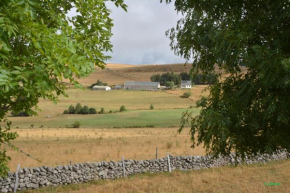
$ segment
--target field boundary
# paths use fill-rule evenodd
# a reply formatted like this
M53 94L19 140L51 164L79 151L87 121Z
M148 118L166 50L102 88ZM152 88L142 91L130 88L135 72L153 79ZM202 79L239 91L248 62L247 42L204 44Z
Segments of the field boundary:
M189 170L196 170L219 167L228 165L239 164L245 164L264 163L286 159L290 157L290 153L285 150L279 150L272 154L259 154L255 156L248 156L243 160L239 157L237 157L233 154L226 156L219 156L218 158L214 158L211 156L178 156L174 157L169 155L166 157L158 159L146 160L124 160L117 162L109 161L111 162L99 162L78 164L59 166L53 168L45 166L33 168L26 168L20 169L15 173L9 173L7 178L0 179L0 192L12 192L16 185L17 190L37 189L42 187L51 186L55 186L80 183L84 183L92 180L105 179L115 179L124 177L138 173L143 173L150 172L148 173L170 172L176 170L180 170L184 171Z

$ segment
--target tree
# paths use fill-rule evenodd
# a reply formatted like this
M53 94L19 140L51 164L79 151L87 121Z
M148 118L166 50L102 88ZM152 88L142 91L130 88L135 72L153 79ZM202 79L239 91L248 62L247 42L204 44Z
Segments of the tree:
M84 106L81 110L79 114L89 114L90 112L88 106Z
M69 114L68 110L64 110L63 114Z
M95 108L90 108L89 110L89 114L97 114L97 112Z
M127 110L123 104L120 108L120 112L127 111Z
M75 106L75 114L82 114L82 111L83 109L80 103L76 103L78 104ZM88 108L87 106L86 108ZM85 114L85 113L84 112L84 114Z
M150 107L151 110L155 109L154 108L153 104L151 104Z
M166 81L168 82L165 82L165 86L171 89L174 87L174 82L170 81Z
M103 69L105 65L104 61L110 58L105 53L113 50L109 40L112 35L111 31L113 24L110 15L110 10L106 7L105 0L96 1L92 0L83 1L79 0L61 1L40 1L36 0L18 1L2 0L0 3L0 121L5 122L6 126L1 125L0 132L0 137L1 145L6 144L13 145L9 142L17 137L16 132L10 132L10 128L11 122L4 118L6 114L10 111L20 112L21 111L36 113L34 109L37 105L40 98L51 100L56 103L59 95L66 95L65 92L66 87L63 83L64 78L77 87L81 87L75 79L89 75L94 70L95 64ZM8 169L7 164L9 158L1 149L0 156L0 175L7 174ZM117 7L119 6L126 10L126 6L122 0L111 0ZM67 17L67 13L74 8L77 10L78 15L71 18Z
M91 90L94 86L98 85L99 86L108 86L108 84L103 82L98 79L96 83L92 84L89 88L91 88Z
M188 112L184 113L182 121L181 130L186 122L191 122L191 137L194 147L196 143L194 137L197 133L197 145L204 144L208 153L215 155L222 154L227 155L233 151L238 155L244 156L253 153L270 153L280 148L290 149L290 78L290 48L289 44L290 20L290 4L289 0L271 1L247 1L237 0L233 1L223 0L218 1L208 0L175 0L175 9L185 17L178 21L176 28L169 30L167 34L171 40L171 47L174 51L187 60L193 60L193 69L195 73L200 72L205 75L213 73L218 77L209 88L210 92L209 96L201 99L196 106L201 108L199 116L194 117ZM221 79L222 73L229 74ZM168 4L172 0L166 0ZM219 68L221 71L214 70Z
M70 105L68 111L69 114L75 114L75 109L73 105Z

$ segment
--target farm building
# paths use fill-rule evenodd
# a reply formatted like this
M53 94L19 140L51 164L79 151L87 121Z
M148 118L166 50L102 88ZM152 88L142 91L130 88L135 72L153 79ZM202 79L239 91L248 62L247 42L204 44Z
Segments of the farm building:
M116 85L115 88L117 90L123 89L123 85Z
M160 88L160 83L158 82L140 82L128 81L124 83L124 89L131 90L156 90Z
M99 86L97 85L93 87L92 90L107 90L105 91L111 90L111 87L107 86Z
M191 81L183 80L181 82L181 89L188 88L192 88L192 84Z

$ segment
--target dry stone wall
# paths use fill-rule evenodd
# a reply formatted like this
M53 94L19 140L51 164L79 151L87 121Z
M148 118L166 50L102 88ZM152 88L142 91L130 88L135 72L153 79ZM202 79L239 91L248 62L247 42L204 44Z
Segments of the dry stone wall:
M18 185L17 190L36 189L47 186L56 186L64 184L81 183L87 182L91 180L106 179L114 179L124 177L124 169L125 167L125 176L137 173L143 173L148 172L152 173L159 172L169 172L169 166L168 157L169 157L171 170L196 170L223 166L238 163L248 164L268 162L276 160L280 160L289 158L290 154L284 150L280 150L270 155L268 154L263 154L252 157L247 157L243 162L239 157L236 161L233 155L225 157L219 157L214 159L210 156L179 156L175 157L171 156L159 159L147 160L124 160L124 167L122 161L118 162L100 162L79 164L60 166L54 167L54 168L45 166L41 167L20 169L18 173ZM16 173L9 173L7 178L0 178L0 192L11 192L14 188L16 180Z

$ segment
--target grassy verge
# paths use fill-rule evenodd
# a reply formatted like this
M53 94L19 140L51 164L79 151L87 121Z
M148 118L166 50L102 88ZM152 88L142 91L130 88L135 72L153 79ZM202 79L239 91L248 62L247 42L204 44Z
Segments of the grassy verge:
M79 192L77 193L91 192L153 192L229 192L233 193L248 192L256 193L261 192L288 192L290 187L290 160L283 160L285 161L274 162L263 164L256 164L248 166L243 165L235 167L231 166L195 171L190 171L186 172L176 171L169 173L141 174L132 176L126 179L120 179L112 181L106 180L93 181L85 184L66 185L57 187L50 187L38 190L25 191L28 193L36 193L40 192L44 193L65 192ZM279 183L279 185L273 186L267 186L271 183Z

